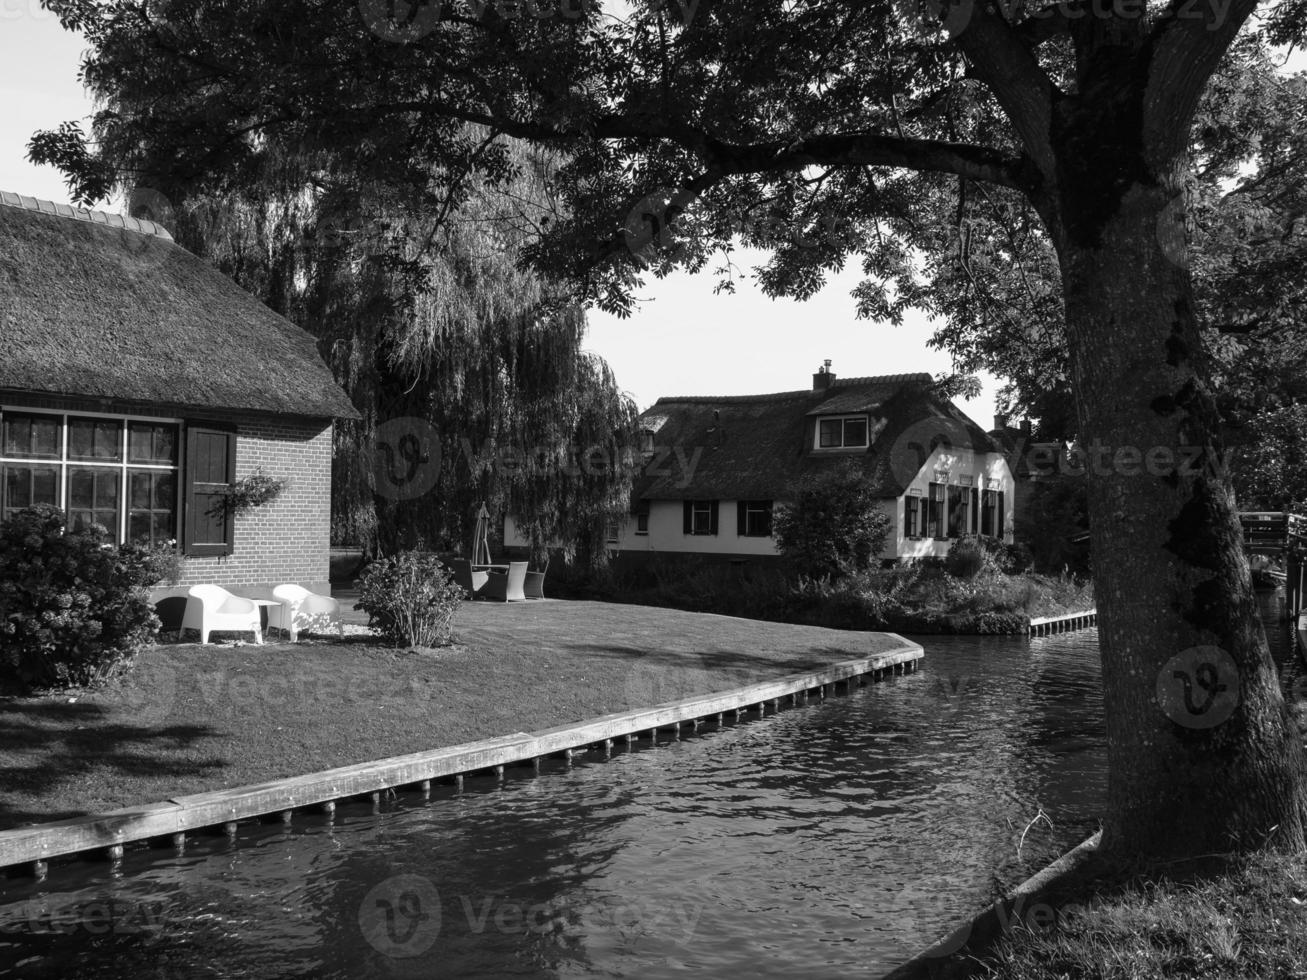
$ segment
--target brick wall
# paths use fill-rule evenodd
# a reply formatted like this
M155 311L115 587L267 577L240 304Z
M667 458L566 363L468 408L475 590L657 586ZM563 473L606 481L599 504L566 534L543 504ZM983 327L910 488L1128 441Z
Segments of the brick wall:
M241 480L261 470L264 475L287 481L285 490L274 500L235 518L233 553L227 557L187 557L180 586L207 583L246 588L295 582L316 591L326 591L329 575L329 556L332 426L322 421L256 420L238 423L235 478Z

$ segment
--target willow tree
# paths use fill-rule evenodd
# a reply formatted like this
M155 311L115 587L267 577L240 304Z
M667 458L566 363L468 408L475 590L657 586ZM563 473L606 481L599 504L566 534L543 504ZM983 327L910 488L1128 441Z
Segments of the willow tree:
M87 82L129 110L96 117L95 137L160 147L156 161L188 181L239 173L261 139L327 149L350 157L354 169L397 189L423 188L432 167L444 175L437 197L470 173L494 183L506 175L460 151L459 134L472 123L567 154L552 182L557 216L536 231L529 255L540 266L568 272L587 296L609 310L628 311L643 274L677 264L698 268L739 239L774 251L759 277L767 290L806 298L852 255L867 275L856 296L863 313L883 319L900 315L915 258L902 233L942 189L972 184L1024 198L1054 248L1079 436L1109 454L1088 480L1110 763L1106 847L1156 856L1304 845L1304 755L1281 698L1256 610L1229 482L1210 462L1222 454L1208 361L1182 245L1191 121L1211 75L1255 9L1257 0L1060 0L981 4L966 0L722 0L635 2L618 17L588 5L236 0L44 0L88 39ZM67 132L50 157L63 156L79 189L92 194L102 175ZM1287 0L1260 22L1278 40L1302 39L1302 0ZM1173 460L1170 467L1138 466L1138 456Z
M548 159L512 142L466 131L464 143L514 166L514 176L499 187L436 203L393 192L344 165L337 155L262 141L237 176L221 185L192 184L161 173L149 188L138 183L158 147L105 141L97 160L107 181L133 183L129 204L136 213L163 221L183 245L206 257L277 310L315 334L336 377L358 406L362 420L338 422L333 462L332 539L387 553L403 547L466 551L482 504L496 517L511 513L540 561L551 546L589 566L606 560L607 525L629 510L636 410L602 359L584 350L585 311L565 289L516 260L525 228L538 219ZM126 111L127 100L110 101L113 111Z

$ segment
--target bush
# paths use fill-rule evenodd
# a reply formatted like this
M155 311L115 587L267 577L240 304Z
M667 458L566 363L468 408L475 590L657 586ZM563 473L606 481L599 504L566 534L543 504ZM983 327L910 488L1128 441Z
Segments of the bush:
M432 555L409 551L375 561L368 568L359 582L360 597L354 608L369 613L369 626L398 646L434 647L448 645L452 640L452 620L465 591L453 582L453 572Z
M972 579L988 568L993 569L997 567L997 563L994 559L992 553L985 548L979 537L969 535L958 538L950 547L945 560L945 567L949 574L958 579Z
M778 549L801 575L836 578L866 570L876 561L891 526L890 517L885 514L865 477L856 465L847 464L807 477L789 494L793 504L778 509L773 519L773 530Z
M160 626L146 591L163 577L164 555L131 546L111 546L106 530L97 524L86 530L65 533L65 515L56 507L42 505L20 511L0 525L0 682L24 692L39 688L78 686L104 680L123 669L140 650L154 641Z

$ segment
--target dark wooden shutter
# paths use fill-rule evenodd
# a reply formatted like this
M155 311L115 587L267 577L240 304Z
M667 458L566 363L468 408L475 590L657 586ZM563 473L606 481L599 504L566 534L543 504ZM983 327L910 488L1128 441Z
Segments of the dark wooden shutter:
M219 556L231 554L233 549L233 521L223 506L223 493L234 479L236 439L236 432L205 426L189 426L186 433L185 481L184 554L198 556Z
M683 534L688 535L693 534L693 502L686 499L683 503Z
M737 536L742 537L747 535L747 502L740 499L737 503Z
M979 527L979 512L980 508L979 501L979 489L974 486L971 490L971 533L974 534L978 533Z
M998 509L997 512L997 537L1002 541L1005 533L1005 495L1003 491L998 491L997 496Z
M712 535L717 535L719 530L718 523L719 501L714 501L709 502L709 533Z

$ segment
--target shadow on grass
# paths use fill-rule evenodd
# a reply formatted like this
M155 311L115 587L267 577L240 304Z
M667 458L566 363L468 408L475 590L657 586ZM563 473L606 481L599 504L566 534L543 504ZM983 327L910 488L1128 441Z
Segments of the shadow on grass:
M76 785L79 796L102 786L111 791L115 780L207 775L227 766L222 760L179 757L175 753L216 734L210 727L183 724L162 726L136 725L106 721L109 713L100 705L0 697L0 829L85 815L89 811L63 805L64 790Z
M715 671L755 671L764 667L769 674L805 673L839 663L874 655L851 650L846 647L816 647L780 656L759 654L737 649L679 650L662 650L655 647L644 647L595 644L568 644L566 652L602 659L638 662L641 666L665 668L669 671L696 669Z

